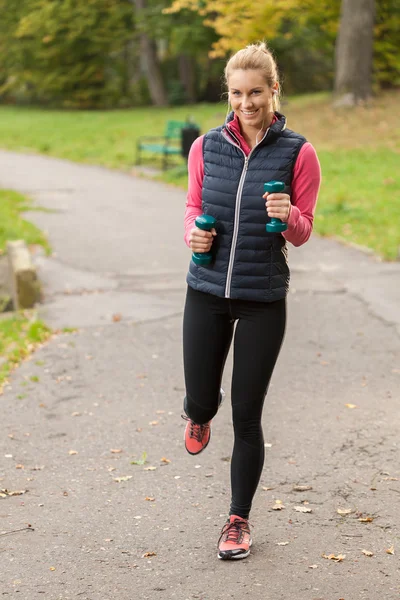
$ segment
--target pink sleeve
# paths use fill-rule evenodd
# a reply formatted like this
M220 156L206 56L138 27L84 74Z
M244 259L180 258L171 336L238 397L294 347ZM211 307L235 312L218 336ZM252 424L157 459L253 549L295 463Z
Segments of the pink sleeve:
M188 159L188 188L185 213L184 222L184 228L185 232L184 237L185 242L189 247L189 238L190 232L194 225L194 219L202 213L202 187L204 172L203 152L202 148L204 135L196 139L191 146Z
M295 246L299 246L305 243L309 238L312 232L314 215L321 179L321 175L320 164L315 149L311 144L307 142L302 147L295 163L292 183L291 208L288 221L288 229L282 233L286 240Z

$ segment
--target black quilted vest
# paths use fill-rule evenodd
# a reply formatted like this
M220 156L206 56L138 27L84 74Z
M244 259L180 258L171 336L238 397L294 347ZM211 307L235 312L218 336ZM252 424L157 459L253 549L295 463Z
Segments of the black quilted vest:
M260 143L252 149L250 155L246 157L234 135L224 126L210 130L204 137L203 144L204 172L202 195L202 208L204 213L214 216L217 221L217 234L212 245L213 261L210 266L198 266L191 260L187 280L188 285L196 290L227 298L269 302L284 298L288 291L290 274L287 262L287 248L285 238L279 233L267 233L265 226L269 220L265 207L263 183L273 179L285 182L285 192L290 195L293 168L300 149L306 141L304 137L286 128L286 116L276 112L278 119L270 128ZM227 123L234 117L232 113L227 117Z

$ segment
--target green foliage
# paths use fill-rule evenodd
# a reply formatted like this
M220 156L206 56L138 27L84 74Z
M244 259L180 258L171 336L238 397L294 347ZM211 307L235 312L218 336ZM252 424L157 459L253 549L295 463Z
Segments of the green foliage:
M40 230L31 223L22 218L22 213L29 210L35 210L35 208L27 198L13 191L5 190L0 190L0 253L5 251L7 240L14 240L23 239L29 244L37 244L43 246L47 253L51 251L47 240Z
M79 108L117 105L122 85L121 76L116 67L131 35L133 13L129 0L87 0L83 3L78 0L22 0L20 12L9 17L10 27L8 35L4 36L4 26L1 26L2 46L11 46L12 56L6 63L8 77L3 83L0 93L11 95L24 95L29 100L72 108ZM5 9L6 0L0 0Z

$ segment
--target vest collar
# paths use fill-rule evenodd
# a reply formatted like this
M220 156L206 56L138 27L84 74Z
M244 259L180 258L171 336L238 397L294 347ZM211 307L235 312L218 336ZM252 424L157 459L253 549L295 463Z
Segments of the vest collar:
M275 110L274 114L276 118L275 122L271 125L268 131L266 136L260 144L261 145L275 141L281 134L286 128L286 117L281 113ZM227 116L223 129L229 133L227 134L232 134L228 125L235 118L235 114L232 110Z

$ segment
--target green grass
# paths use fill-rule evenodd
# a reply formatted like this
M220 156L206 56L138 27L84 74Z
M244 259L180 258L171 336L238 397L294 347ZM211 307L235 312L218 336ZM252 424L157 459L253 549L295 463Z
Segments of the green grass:
M47 340L51 334L50 330L42 321L37 319L34 313L26 312L19 314L0 318L0 394L4 384L12 371L18 364L32 353L34 349Z
M5 251L7 240L16 240L23 239L29 244L37 244L43 246L47 253L51 252L46 238L40 230L21 216L22 213L29 210L40 210L32 205L31 201L27 198L16 192L7 190L0 190L0 254Z
M286 98L281 110L287 116L289 127L305 135L315 146L321 162L323 177L314 230L321 235L338 238L367 247L389 261L396 259L400 242L400 178L398 165L400 161L400 91L381 93L369 107L336 110L332 109L329 96L325 93ZM114 111L85 112L53 111L29 108L0 107L0 147L21 151L37 152L81 162L101 165L122 170L135 172L134 168L136 139L141 135L161 135L168 119L184 120L190 116L200 125L202 132L222 123L226 114L226 107L222 102L218 104L202 104L184 107L160 108L153 107ZM175 168L156 177L167 183L186 188L187 182L183 159L175 159ZM160 166L160 160L152 158L148 165Z

